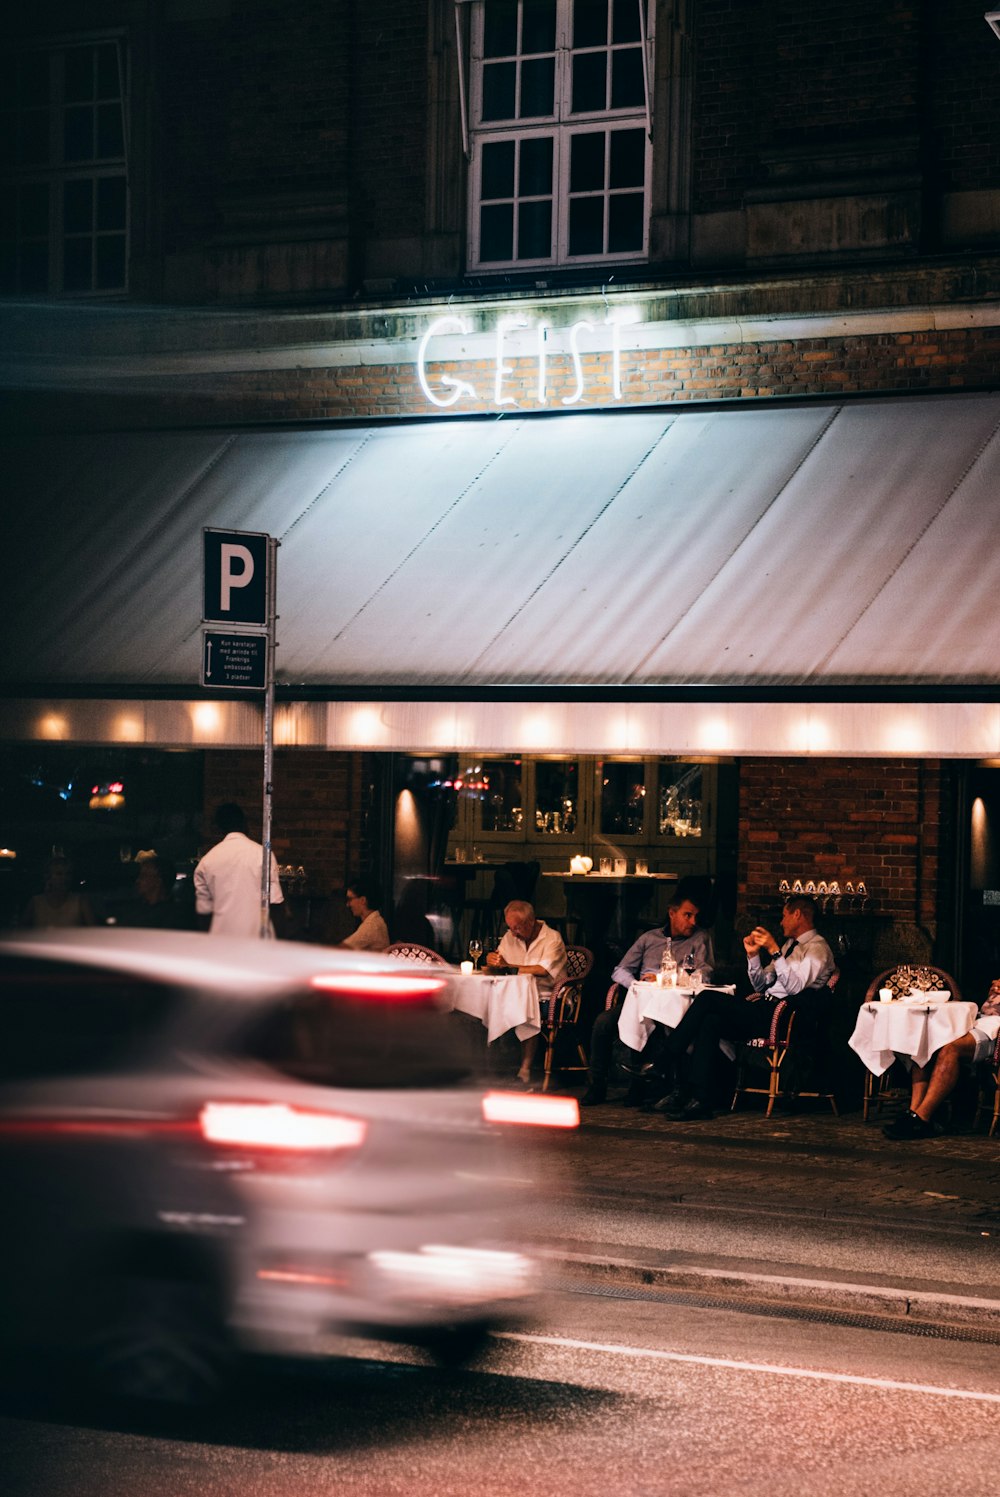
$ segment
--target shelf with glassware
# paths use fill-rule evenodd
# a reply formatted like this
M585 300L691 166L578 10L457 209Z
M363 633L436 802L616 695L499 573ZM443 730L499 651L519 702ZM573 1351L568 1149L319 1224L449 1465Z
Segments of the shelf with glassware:
M632 875L638 873L715 874L717 761L682 759L663 756L497 756L470 754L462 761L452 781L454 813L447 854L449 864L483 865L483 875L474 892L481 897L489 893L497 861L538 862L543 873L570 871L572 858L590 857L595 871L602 866ZM561 914L561 883L550 878L537 894L540 907Z

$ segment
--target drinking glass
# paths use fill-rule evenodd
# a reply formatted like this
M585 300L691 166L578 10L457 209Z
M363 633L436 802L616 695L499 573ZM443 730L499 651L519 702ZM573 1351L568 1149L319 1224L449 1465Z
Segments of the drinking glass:
M479 957L482 953L483 947L482 942L478 937L474 937L470 940L468 950L474 964L474 969L478 970Z

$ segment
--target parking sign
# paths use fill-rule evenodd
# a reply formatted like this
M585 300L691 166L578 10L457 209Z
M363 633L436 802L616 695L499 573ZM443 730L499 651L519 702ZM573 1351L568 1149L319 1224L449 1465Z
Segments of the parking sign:
M204 588L203 621L263 627L267 624L267 595L268 537L266 533L224 531L206 528L204 532Z

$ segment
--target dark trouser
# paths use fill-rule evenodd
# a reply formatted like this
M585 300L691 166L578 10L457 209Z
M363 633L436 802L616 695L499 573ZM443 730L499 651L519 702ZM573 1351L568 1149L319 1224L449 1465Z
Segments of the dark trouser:
M611 1074L614 1045L618 1037L618 1023L626 993L624 988L614 1004L597 1015L592 1028L589 1058L590 1078L592 1083L606 1085ZM637 1060L638 1052L627 1049L628 1056Z
M707 1106L711 1104L713 1074L720 1040L744 1041L765 1036L769 1033L773 1011L778 1000L761 999L752 1001L710 989L697 995L675 1029L667 1037L667 1056L682 1063L686 1051L691 1052L687 1059L687 1088L697 1100Z

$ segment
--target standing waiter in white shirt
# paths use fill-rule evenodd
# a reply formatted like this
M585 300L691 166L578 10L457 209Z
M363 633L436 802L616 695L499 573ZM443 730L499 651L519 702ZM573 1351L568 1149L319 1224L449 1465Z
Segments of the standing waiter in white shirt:
M224 803L217 808L213 818L214 825L221 834L221 839L197 864L194 874L197 913L202 919L202 924L212 935L255 937L260 936L263 850L261 844L250 839L246 831L246 819L241 807L234 803ZM283 902L277 864L272 851L271 859L270 897L272 917ZM272 922L269 934L275 934Z

